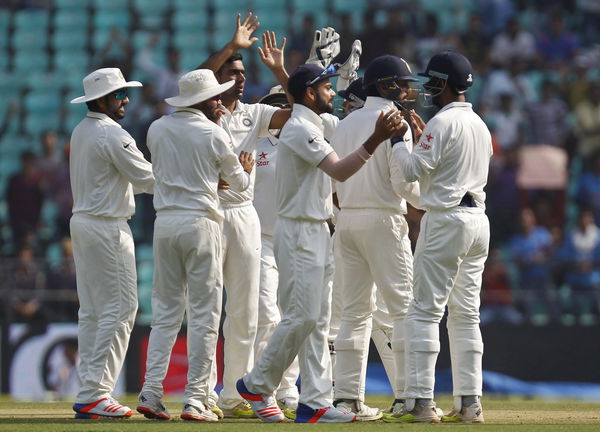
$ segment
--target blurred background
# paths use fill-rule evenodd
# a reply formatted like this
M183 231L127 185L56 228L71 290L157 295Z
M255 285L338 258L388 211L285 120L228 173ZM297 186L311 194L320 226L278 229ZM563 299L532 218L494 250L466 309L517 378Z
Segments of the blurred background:
M162 99L177 94L177 79L230 40L235 28L235 15L252 10L261 21L257 36L267 29L287 38L286 67L290 72L307 58L315 29L333 25L341 37L340 61L344 61L355 38L362 41L361 69L380 54L396 54L407 60L415 73L423 70L430 56L446 48L460 51L472 61L475 70L474 85L466 96L493 133L494 150L488 186L487 212L491 220L492 242L483 282L481 316L486 352L484 359L488 392L538 394L540 388L528 386L532 381L600 383L598 336L600 332L600 57L600 0L80 0L0 0L0 224L1 362L0 389L22 398L68 397L76 383L76 325L78 304L68 225L72 206L68 167L70 130L85 116L86 107L68 102L83 93L82 78L97 67L120 67L127 79L143 81L144 88L132 91L123 124L149 160L144 138L149 124L168 110ZM136 216L130 221L136 241L140 308L121 389L136 392L141 381L151 310L153 208L151 196L137 196ZM259 59L255 45L243 52L247 80L244 101L251 102L266 94L275 81ZM186 366L174 355L166 388L175 391ZM449 390L447 343L439 360L438 390ZM413 243L418 235L420 213L411 209L409 219ZM415 107L427 119L435 112ZM586 397L580 384L574 396ZM184 337L176 351L185 353ZM369 371L378 370L376 356ZM592 386L594 397L600 399L600 392ZM26 373L34 361L34 374Z

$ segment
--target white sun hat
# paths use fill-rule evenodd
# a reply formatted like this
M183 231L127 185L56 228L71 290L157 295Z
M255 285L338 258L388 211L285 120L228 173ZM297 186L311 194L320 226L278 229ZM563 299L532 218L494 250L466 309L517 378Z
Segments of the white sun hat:
M103 68L95 71L86 76L83 80L84 91L85 95L71 100L72 104L82 103L98 99L99 98L119 89L127 87L141 87L142 83L135 81L126 82L120 69L116 68Z
M207 100L222 93L234 86L235 80L229 81L223 84L219 84L212 70L206 69L198 69L185 74L178 80L179 94L180 95L164 99L168 104L175 107L188 107Z

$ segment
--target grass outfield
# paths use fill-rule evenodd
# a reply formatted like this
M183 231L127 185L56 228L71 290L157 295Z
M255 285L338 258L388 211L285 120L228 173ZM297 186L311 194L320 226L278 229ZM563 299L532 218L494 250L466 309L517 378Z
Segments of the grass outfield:
M42 431L46 432L65 431L159 431L163 432L178 431L196 431L200 428L213 428L219 431L233 431L250 432L276 429L281 432L307 427L314 431L336 431L349 430L364 431L393 430L401 427L403 431L413 431L433 428L437 431L459 430L464 431L479 429L488 432L501 431L505 432L532 431L600 431L600 403L574 401L528 400L517 398L504 399L484 398L483 403L486 423L481 425L439 424L434 425L412 424L388 424L381 421L350 424L318 424L307 426L288 423L274 425L261 423L257 420L225 420L212 424L180 421L178 416L181 405L177 398L167 401L167 406L176 420L162 422L148 420L136 412L131 418L124 420L74 420L70 402L29 403L15 402L5 397L0 399L0 431ZM367 401L370 406L386 407L391 398L370 396ZM437 405L446 411L451 407L451 397L444 397L437 400ZM120 400L130 406L135 407L135 395Z

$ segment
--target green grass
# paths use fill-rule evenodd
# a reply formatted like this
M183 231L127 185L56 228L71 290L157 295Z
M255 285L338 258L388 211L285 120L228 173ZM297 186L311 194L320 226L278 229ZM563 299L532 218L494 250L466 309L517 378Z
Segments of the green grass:
M148 420L136 413L128 420L74 420L70 402L49 402L45 403L15 402L5 397L0 399L0 431L26 432L31 431L53 432L58 431L103 431L107 432L126 431L158 431L163 432L196 431L200 428L208 428L220 431L232 431L251 432L277 429L278 432L284 432L308 427L312 431L373 431L386 430L421 431L432 428L437 432L453 430L463 432L477 429L487 432L501 431L507 432L564 431L572 432L600 430L600 403L595 403L566 400L559 401L538 399L528 400L517 398L502 399L489 397L483 398L484 414L487 422L483 425L441 424L432 425L416 424L388 424L381 421L365 423L345 424L298 425L293 423L275 424L264 424L257 420L225 420L212 424L201 424L179 420L178 415L181 405L178 398L173 398L167 401L167 406L175 420L162 422ZM387 396L370 396L367 401L369 405L385 408L392 399ZM446 396L437 400L438 406L446 411L450 409L452 402L450 397ZM121 399L124 404L134 407L136 402L134 395Z

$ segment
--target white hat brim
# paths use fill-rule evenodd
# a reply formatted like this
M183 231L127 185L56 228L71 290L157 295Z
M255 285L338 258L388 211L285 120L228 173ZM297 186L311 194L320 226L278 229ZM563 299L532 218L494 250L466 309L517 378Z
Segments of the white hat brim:
M119 89L129 87L142 87L142 83L138 81L128 81L124 85L120 84L119 85L108 88L101 92L96 94L86 95L88 96L82 96L75 98L70 101L71 104L76 104L90 101L95 100L99 98L109 94Z
M235 84L235 80L232 80L225 83L209 89L202 91L191 96L184 97L182 96L177 96L165 99L165 102L170 105L176 107L188 107L199 103L205 101L226 91L230 89Z

